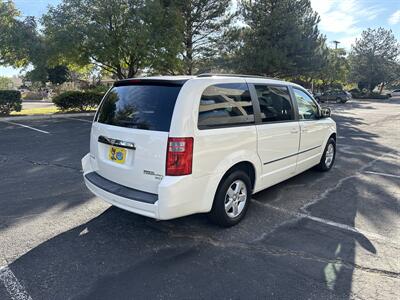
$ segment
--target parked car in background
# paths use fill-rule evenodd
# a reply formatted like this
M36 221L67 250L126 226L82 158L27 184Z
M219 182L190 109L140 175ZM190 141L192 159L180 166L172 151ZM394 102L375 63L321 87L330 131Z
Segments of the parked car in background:
M394 90L386 95L390 96L388 97L396 97L400 96L400 89L396 89L398 90Z
M316 94L315 99L319 102L331 101L335 101L337 103L345 103L349 100L350 100L352 96L351 95L349 92L342 90L329 90L320 94Z
M103 99L94 118L91 131L90 152L82 160L85 183L93 193L113 205L132 212L157 219L165 220L197 213L209 213L212 220L223 227L237 224L245 215L253 193L260 191L316 166L320 171L329 171L334 164L336 149L336 124L330 117L330 108L322 109L308 92L301 86L288 82L263 78L234 75L216 75L204 74L190 77L161 77L130 79L116 82Z

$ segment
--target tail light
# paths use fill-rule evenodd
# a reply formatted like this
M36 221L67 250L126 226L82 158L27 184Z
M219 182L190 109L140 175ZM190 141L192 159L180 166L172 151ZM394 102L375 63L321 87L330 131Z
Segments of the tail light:
M169 137L168 140L167 156L166 163L166 176L175 176L188 175L192 173L192 168L193 146L193 138L179 138Z

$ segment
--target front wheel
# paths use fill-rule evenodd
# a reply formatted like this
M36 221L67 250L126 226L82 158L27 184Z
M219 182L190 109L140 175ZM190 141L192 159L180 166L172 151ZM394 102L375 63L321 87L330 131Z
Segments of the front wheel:
M225 227L229 227L237 224L243 219L247 211L251 195L251 182L248 175L244 172L240 170L236 170L231 173L220 183L215 196L212 209L209 215L211 220L218 225Z
M334 139L330 138L326 146L320 162L317 166L317 169L321 171L329 171L332 167L334 163L336 155L336 143Z

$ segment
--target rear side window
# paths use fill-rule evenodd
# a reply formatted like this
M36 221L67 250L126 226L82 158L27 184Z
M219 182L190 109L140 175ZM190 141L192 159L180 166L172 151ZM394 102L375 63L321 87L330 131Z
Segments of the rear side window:
M226 126L247 124L254 123L254 113L250 93L247 84L243 83L230 83L228 84L218 84L208 87L202 94L200 102L198 124L199 129L204 129L216 127L222 127Z
M288 121L294 120L294 112L290 97L289 91L287 87L278 86L262 85L255 85L257 95L260 105L261 119L263 123L275 122Z
M97 121L104 124L132 128L159 131L169 131L173 112L176 100L182 86L166 85L128 85L126 86L118 86L112 88L103 101L99 109L98 114Z

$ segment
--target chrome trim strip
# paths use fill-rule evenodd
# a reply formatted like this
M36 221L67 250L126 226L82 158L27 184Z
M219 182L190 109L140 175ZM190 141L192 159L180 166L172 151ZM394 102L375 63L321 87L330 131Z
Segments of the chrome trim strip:
M263 163L265 165L279 161L285 159L301 154L305 153L307 152L318 148L322 146L320 144L319 146L313 147L309 149L293 154L283 157L278 159Z
M121 140L114 139L105 137L106 136L99 136L98 138L98 142L109 145L125 148L129 149L136 150L135 144L130 142L126 142Z

